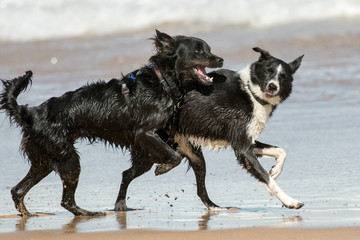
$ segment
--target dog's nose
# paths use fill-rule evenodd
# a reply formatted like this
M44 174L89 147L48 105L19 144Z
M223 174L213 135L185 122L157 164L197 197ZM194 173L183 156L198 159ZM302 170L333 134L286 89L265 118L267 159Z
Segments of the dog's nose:
M218 67L222 67L224 60L223 58L218 57L217 56L216 61L218 65Z
M273 83L269 83L268 88L270 91L276 91L278 87L277 86L277 85Z

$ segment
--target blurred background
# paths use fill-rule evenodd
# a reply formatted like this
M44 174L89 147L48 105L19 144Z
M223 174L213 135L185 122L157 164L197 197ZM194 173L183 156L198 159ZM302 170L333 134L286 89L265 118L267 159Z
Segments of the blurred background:
M304 54L302 65L296 73L292 96L277 109L259 140L283 147L287 152L288 158L283 172L277 182L289 195L305 202L305 208L298 210L283 209L278 200L270 197L265 189L238 166L231 149L214 152L204 151L207 162L207 184L210 198L219 205L241 207L240 211L208 214L196 194L195 180L192 171L186 172L187 164L183 164L168 174L155 178L152 170L133 182L130 187L128 205L135 208L145 208L146 211L121 216L121 228L141 228L186 230L230 228L252 226L360 226L360 191L358 185L360 181L360 166L358 157L360 128L360 1L356 0L195 0L168 1L164 0L36 0L0 0L0 79L9 79L22 75L30 68L34 73L32 89L20 95L19 100L21 104L37 105L50 97L57 96L91 82L119 77L144 65L154 52L150 39L158 29L171 35L187 35L202 38L212 47L212 52L225 59L224 68L238 70L257 60L259 54L252 51L253 47L258 46L267 50L274 56L289 62ZM100 144L90 145L81 141L76 145L81 155L83 168L77 193L78 205L92 210L111 209L115 201L121 179L121 172L129 167L129 155ZM10 125L4 113L0 111L0 215L16 214L10 195L10 189L24 177L29 167L19 152L21 137L20 130ZM60 207L61 183L57 175L52 174L30 191L26 200L29 210L55 213L56 217L30 219L26 226L17 220L0 218L1 231L49 228L56 228L71 220L73 216ZM93 231L99 229L113 230L120 228L114 219L108 217L83 225L81 231ZM260 159L267 170L274 164L273 159Z
M325 1L317 0L277 0L273 1L259 0L226 0L221 2L214 0L199 0L195 1L185 0L174 2L163 0L150 1L146 0L105 0L101 1L91 0L39 0L35 1L23 0L0 0L1 13L0 18L1 25L0 40L5 41L23 41L46 40L73 37L103 36L111 34L132 33L138 33L145 30L159 28L181 29L186 32L203 31L210 31L233 27L254 28L262 28L285 24L308 21L318 21L337 18L347 19L360 17L360 2L355 0L329 0Z

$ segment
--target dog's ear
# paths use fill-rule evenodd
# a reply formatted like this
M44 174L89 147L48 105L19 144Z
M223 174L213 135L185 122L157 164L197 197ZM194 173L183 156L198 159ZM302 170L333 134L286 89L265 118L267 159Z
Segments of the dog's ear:
M302 59L304 56L305 55L303 55L299 57L293 61L294 62L289 63L289 65L292 71L292 74L294 74L299 67L301 63Z
M154 38L151 39L154 40L154 44L156 49L158 53L162 53L169 54L173 52L175 48L176 44L176 40L167 34L165 33L163 33L156 29L156 34Z
M272 58L272 57L269 52L262 49L258 47L254 47L253 49L255 52L259 52L261 54L259 58L259 61L267 60L271 58Z

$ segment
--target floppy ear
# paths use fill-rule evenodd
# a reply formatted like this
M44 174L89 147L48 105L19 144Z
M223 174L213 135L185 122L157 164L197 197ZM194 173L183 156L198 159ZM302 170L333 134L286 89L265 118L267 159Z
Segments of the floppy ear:
M303 55L299 57L293 61L294 62L289 63L289 65L292 71L292 73L295 73L296 71L299 67L301 63L302 59L304 56L305 55Z
M259 58L259 61L267 60L268 59L272 58L272 57L269 52L262 49L258 47L254 47L253 49L255 52L259 52L261 54Z
M161 32L156 29L156 36L151 40L154 40L154 44L156 49L158 53L164 53L166 54L171 53L173 52L175 48L176 40L167 34Z

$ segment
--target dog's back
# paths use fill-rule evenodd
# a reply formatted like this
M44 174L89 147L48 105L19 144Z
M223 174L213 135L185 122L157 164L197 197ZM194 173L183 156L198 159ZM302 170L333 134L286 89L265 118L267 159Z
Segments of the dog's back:
M253 109L253 103L249 95L244 88L243 84L238 73L231 70L223 69L209 73L209 77L213 77L214 81L213 86L207 88L200 91L192 91L186 96L184 106L181 113L180 120L180 131L189 137L192 142L199 146L219 148L231 145L230 139L237 139L237 143L248 144L243 140L247 138L246 125L250 122ZM193 119L199 119L196 121Z

